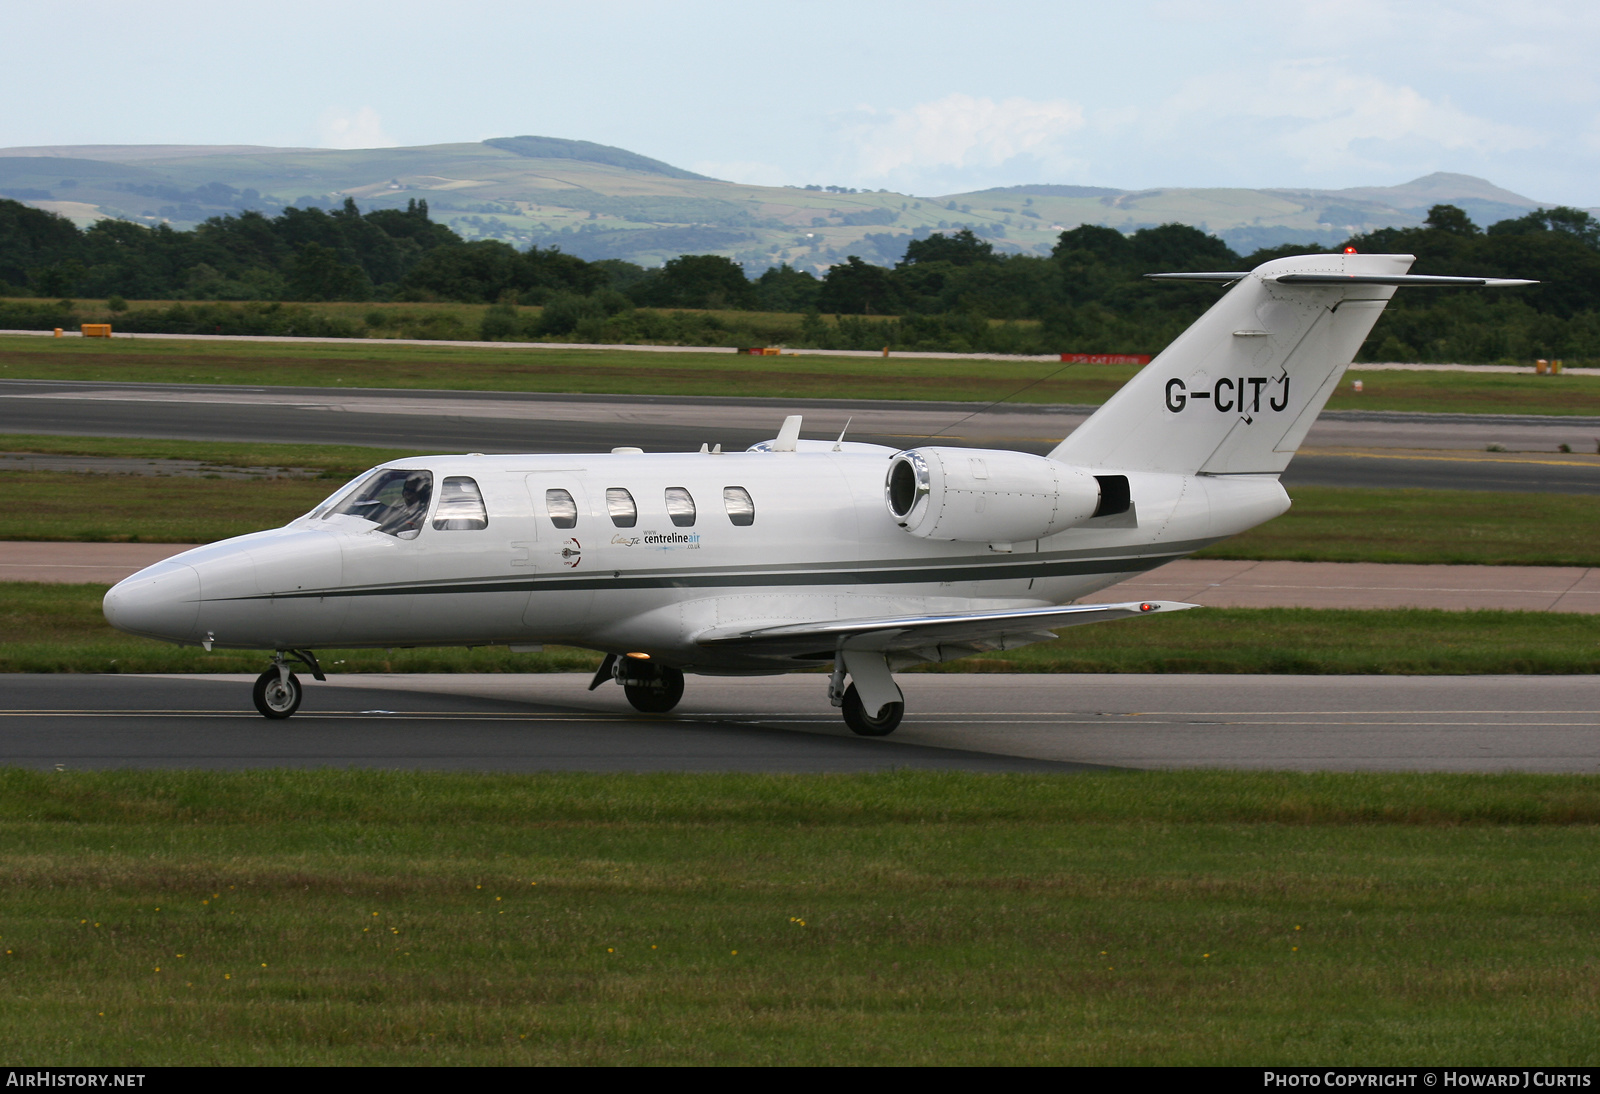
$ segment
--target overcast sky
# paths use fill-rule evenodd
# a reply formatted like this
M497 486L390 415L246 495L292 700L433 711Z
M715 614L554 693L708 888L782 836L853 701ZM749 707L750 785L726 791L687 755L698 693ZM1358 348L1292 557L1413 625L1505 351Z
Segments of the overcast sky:
M1036 3L1023 0L757 0L412 2L235 4L82 0L74 5L8 5L6 58L0 68L0 146L159 143L351 147L431 144L535 133L617 145L716 177L767 184L834 184L932 194L1025 182L1121 186L1385 186L1438 170L1475 174L1540 201L1600 206L1600 3L1495 0L1139 0Z

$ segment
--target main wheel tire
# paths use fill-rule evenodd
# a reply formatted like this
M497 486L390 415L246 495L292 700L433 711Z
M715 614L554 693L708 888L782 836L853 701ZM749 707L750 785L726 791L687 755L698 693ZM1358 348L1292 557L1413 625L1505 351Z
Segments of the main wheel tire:
M297 711L302 699L302 688L298 679L293 673L287 674L286 678L281 678L278 669L274 667L267 670L256 680L252 695L255 706L259 713L270 719L287 719Z
M868 715L855 685L851 683L843 697L842 714L849 728L858 735L869 736L883 736L892 733L901 722L904 712L904 702L890 704L876 717Z
M655 672L655 678L648 683L624 685L625 694L630 704L639 712L659 714L671 711L680 701L684 693L685 681L683 672L669 667L657 666Z

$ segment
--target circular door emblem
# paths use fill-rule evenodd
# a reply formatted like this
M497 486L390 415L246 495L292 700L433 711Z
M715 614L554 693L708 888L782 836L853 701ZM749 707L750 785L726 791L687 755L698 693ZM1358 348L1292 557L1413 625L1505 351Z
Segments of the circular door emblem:
M576 568L581 561L581 544L576 538L569 538L565 542L561 551L561 559L564 565L570 568Z

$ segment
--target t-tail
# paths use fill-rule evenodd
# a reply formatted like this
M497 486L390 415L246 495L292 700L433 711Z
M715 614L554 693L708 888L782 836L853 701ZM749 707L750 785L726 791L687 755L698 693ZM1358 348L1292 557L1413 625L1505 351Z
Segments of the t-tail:
M1534 284L1523 280L1409 275L1413 255L1345 254L1280 257L1247 272L1149 275L1158 279L1232 282L1224 296L1050 454L1057 461L1089 469L1190 474L1278 474L1285 469L1398 286L1494 286Z

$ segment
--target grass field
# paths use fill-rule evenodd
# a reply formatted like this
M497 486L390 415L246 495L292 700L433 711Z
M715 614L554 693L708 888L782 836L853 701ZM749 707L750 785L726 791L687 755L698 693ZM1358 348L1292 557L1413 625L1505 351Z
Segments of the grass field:
M1354 562L1556 565L1600 565L1600 497L1558 494L1300 486L1289 489L1294 504L1288 513L1199 553L1197 557L1211 558Z
M10 472L0 482L0 539L109 542L120 541L200 543L281 525L314 507L343 481L376 463L413 454L404 451L335 446L200 443L196 442L13 435L0 438L0 451L155 459L189 459L222 466L263 469L263 477L254 481L178 476L99 475L70 472ZM1295 506L1284 516L1201 553L1200 557L1297 560L1556 565L1600 565L1600 499L1578 495L1297 487L1291 491ZM273 468L318 471L322 477L274 477Z
M1205 608L1145 619L1072 628L1054 642L945 663L932 671L979 672L1137 672L1433 674L1520 673L1600 673L1600 618L1570 613ZM256 672L266 665L263 652L182 648L118 633L105 624L99 605L106 586L0 583L0 672ZM512 653L503 646L474 649L318 650L323 665L333 672L511 672L594 671L599 654L553 646L538 654Z
M366 771L37 773L0 769L0 946L7 990L0 1004L8 1055L31 1065L448 1064L1014 1064L1590 1065L1598 1061L1600 939L1595 932L1600 781L1591 776L1314 775L1198 772L1047 776L464 775Z
M1040 404L1100 404L1134 374L1135 368L1031 362L816 357L751 358L722 353L666 353L602 350L533 350L397 345L54 339L0 336L0 379L35 379L563 392L572 393L989 401L1015 394L1014 402ZM1349 379L1361 378L1365 389L1359 396L1346 381L1328 404L1333 409L1600 416L1600 377L1458 372L1353 372Z

